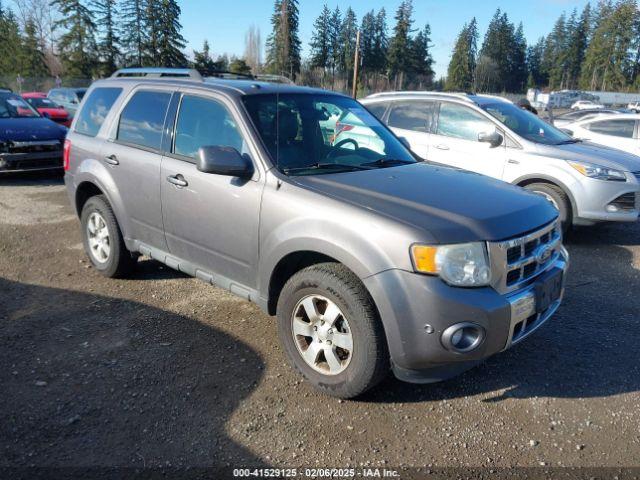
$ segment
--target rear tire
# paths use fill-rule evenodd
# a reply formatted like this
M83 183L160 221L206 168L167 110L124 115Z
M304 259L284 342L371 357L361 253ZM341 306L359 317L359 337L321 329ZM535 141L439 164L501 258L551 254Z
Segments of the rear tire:
M552 203L555 208L559 211L559 218L561 222L563 232L566 233L571 229L572 225L573 214L570 200L567 194L559 187L555 185L547 183L533 183L523 187L527 190L540 195L544 197Z
M101 194L88 199L82 208L81 219L84 249L95 270L104 276L112 278L126 277L132 270L135 264L135 259L126 247L124 243L123 237L112 209L106 198Z
M323 263L306 268L292 276L284 286L278 300L277 311L279 336L290 363L310 383L319 391L332 396L346 399L356 397L378 384L388 373L390 364L384 332L372 299L359 278L343 265L336 263Z

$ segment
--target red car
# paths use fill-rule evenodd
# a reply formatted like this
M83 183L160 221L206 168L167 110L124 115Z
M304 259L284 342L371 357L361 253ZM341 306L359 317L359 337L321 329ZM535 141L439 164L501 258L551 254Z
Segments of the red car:
M30 92L22 94L22 97L44 117L48 118L57 123L65 126L69 128L72 120L65 108L57 104L47 97L46 93L40 92Z

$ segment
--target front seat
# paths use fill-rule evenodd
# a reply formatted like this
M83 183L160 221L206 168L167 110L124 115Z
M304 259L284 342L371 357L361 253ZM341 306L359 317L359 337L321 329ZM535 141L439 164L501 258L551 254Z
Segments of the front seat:
M277 160L279 168L290 168L303 166L308 162L306 158L305 151L297 140L299 128L299 122L297 113L289 109L282 109L278 114L274 120L275 124L274 129L277 133L277 148L278 156Z

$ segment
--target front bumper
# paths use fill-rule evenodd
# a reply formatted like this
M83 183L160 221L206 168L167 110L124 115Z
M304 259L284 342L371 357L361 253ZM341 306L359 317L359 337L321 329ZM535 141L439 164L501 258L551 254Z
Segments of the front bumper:
M402 270L388 270L363 280L377 306L384 325L395 375L401 380L417 383L430 383L450 378L471 368L487 358L523 340L551 318L561 304L568 263L568 254L563 248L560 256L544 272L560 269L563 273L562 295L542 312L532 309L531 298L543 275L536 278L529 284L517 291L503 296L490 287L469 289L449 286L436 277L425 276ZM459 353L446 348L441 337L450 326L466 322L480 326L485 332L482 344L467 353Z
M63 153L60 149L59 151L46 151L18 153L0 153L0 172L19 172L40 170L63 169Z
M640 179L629 172L627 182L616 182L599 180L583 177L573 192L577 211L573 222L578 225L589 225L599 222L607 221L620 222L636 222L640 213ZM619 199L630 195L636 197L635 208L622 208Z

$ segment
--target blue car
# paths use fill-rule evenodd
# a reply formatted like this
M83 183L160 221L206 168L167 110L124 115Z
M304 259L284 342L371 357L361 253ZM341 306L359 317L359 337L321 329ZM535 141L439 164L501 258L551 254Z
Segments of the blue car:
M61 169L63 165L63 149L67 128L56 123L47 118L43 117L20 96L9 91L0 90L0 172L13 172L39 170Z

